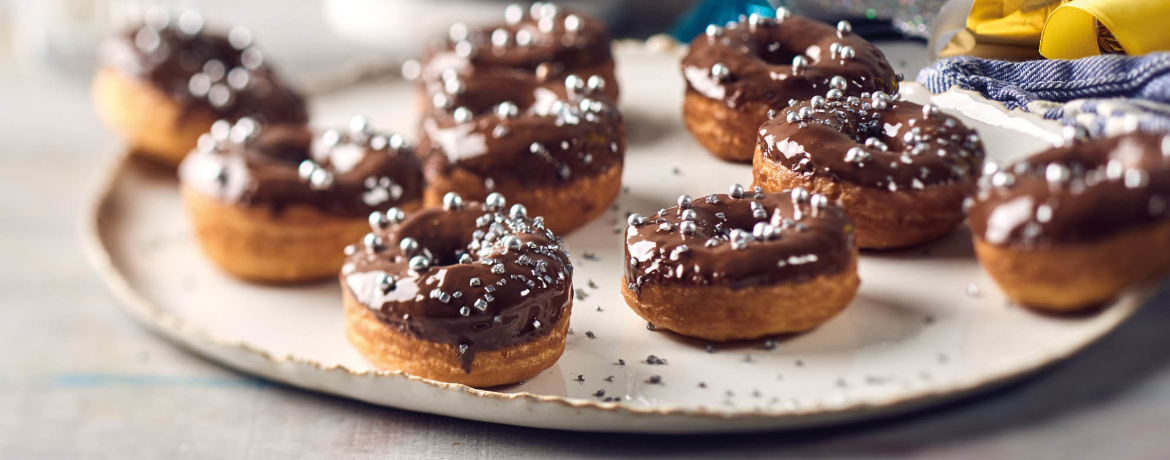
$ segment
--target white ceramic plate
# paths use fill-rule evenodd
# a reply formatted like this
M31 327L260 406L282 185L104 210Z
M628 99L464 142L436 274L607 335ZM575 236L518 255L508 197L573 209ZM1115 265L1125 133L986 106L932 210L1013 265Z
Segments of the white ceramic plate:
M991 386L1065 358L1106 334L1137 309L1141 296L1134 294L1095 314L1075 317L1048 317L1009 305L975 261L965 228L936 243L904 251L863 254L860 265L861 291L849 310L813 332L777 340L771 350L760 343L721 345L711 354L702 342L651 330L625 306L618 289L625 212L651 213L670 204L682 193L698 196L726 190L730 183L750 181L749 166L723 163L704 153L682 128L679 111L682 89L675 52L624 43L617 53L629 138L625 184L616 209L566 239L576 266L575 281L583 296L575 304L566 351L558 364L526 383L487 391L429 381L400 373L375 370L350 347L344 336L339 287L333 282L294 287L249 285L221 274L200 254L178 199L174 177L124 159L113 166L93 208L90 251L99 269L135 316L168 338L211 359L252 374L308 389L404 409L510 424L571 430L649 432L713 432L773 429L835 423L907 410ZM971 93L952 92L933 98L946 110L961 114L983 137L991 159L1003 160L1031 153L1058 139L1056 126L1018 112L1011 114ZM377 127L413 132L410 88L400 81L358 85L314 98L314 114L322 126L341 126L354 114L367 114ZM931 97L919 85L906 84L905 97L921 102ZM644 363L651 353L668 361L665 366ZM647 383L651 376L661 376L658 384Z

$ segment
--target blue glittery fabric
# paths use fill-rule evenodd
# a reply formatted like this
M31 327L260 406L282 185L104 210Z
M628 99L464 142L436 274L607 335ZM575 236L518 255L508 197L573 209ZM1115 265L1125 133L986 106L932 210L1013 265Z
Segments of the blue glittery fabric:
M962 56L941 60L921 71L916 79L934 93L939 93L955 87L978 92L1011 108L1042 113L1045 118L1059 120L1068 125L1078 125L1087 129L1091 135L1106 135L1133 129L1170 132L1170 53L1154 53L1141 56L1105 55L1073 60L1045 60L1018 62L1001 61Z
M723 24L738 20L740 15L746 15L757 14L763 17L775 18L777 6L788 6L789 1L778 1L775 6L765 0L709 0L701 3L692 9L677 22L670 32L670 35L680 42L687 43L694 37L705 30L709 24Z

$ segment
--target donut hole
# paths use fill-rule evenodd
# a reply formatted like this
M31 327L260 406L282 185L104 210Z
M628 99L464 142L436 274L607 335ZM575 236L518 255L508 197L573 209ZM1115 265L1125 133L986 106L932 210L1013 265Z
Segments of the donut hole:
M753 43L756 56L769 65L784 66L791 66L794 58L798 56L803 56L811 62L811 58L796 50L790 48L779 41L774 40L763 34L754 37Z
M311 149L313 141L313 135L307 127L296 125L276 125L278 126L265 127L255 139L250 143L247 151L270 160L288 164L294 167L303 161L311 158Z

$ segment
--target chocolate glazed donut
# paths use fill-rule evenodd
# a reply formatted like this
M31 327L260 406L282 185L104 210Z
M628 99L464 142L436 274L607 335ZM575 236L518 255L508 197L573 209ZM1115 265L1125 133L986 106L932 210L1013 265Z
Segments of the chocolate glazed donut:
M354 118L349 132L329 130L317 137L304 125L276 125L263 128L246 117L233 125L225 121L217 122L180 167L181 192L204 252L225 271L245 279L269 282L295 282L319 279L334 275L343 262L342 248L368 231L367 217L374 211L392 206L410 211L421 206L422 174L412 149L400 135L387 136L373 132L362 118Z
M95 105L102 120L126 139L138 152L169 165L177 165L216 120L235 121L245 117L261 124L302 123L308 121L304 99L285 84L266 62L265 56L254 46L251 33L245 28L235 27L225 36L205 31L202 17L194 11L186 11L174 18L164 10L155 7L147 13L145 23L106 40L100 50L100 65L93 83Z
M746 196L741 186L733 185L728 195L713 195L696 200L680 195L677 206L648 217L631 214L626 235L626 258L622 292L630 308L653 325L686 335L716 341L747 339L812 329L839 313L853 300L860 282L857 273L858 251L853 239L852 224L845 213L823 195L812 195L800 188L779 193L764 193L758 189Z
M428 106L420 125L420 153L428 186L425 195L426 206L436 206L447 192L455 192L471 200L483 200L489 193L498 192L527 207L535 215L543 216L549 228L558 233L570 232L600 215L619 194L625 147L624 125L620 114L603 92L604 81L594 76L587 81L570 74L565 84L541 84L539 79L521 73L477 70L473 75L427 84Z
M852 32L848 22L842 21L836 28L808 18L788 15L787 10L780 8L775 19L753 15L727 24L726 28L710 25L705 33L693 39L688 53L680 65L687 84L682 115L686 126L703 147L717 157L728 161L749 162L752 158L756 128L793 101L802 101L834 89L845 96L878 91L893 93L898 89L898 78L879 49Z
M839 93L828 94L828 98L818 96L788 108L759 128L758 145L753 164L754 183L769 192L802 187L840 202L856 224L857 243L861 248L886 249L923 243L950 233L963 221L962 202L973 192L984 156L982 144L977 134L952 116L942 113L933 105L922 106L877 92L856 97L841 97Z
M976 253L986 270L1012 300L1034 308L1057 311L1070 311L1098 306L1115 298L1124 288L1165 275L1170 265L1170 136L1151 133L1136 133L1082 142L1072 139L1067 145L1050 149L1003 168L989 162L969 214Z
M431 379L486 388L526 380L554 364L563 352L572 303L572 266L560 239L544 227L543 218L529 218L523 205L513 205L505 215L505 198L492 193L485 204L465 203L455 194L448 194L442 208L428 208L405 217L399 213L372 216L370 220L379 222L360 244L347 249L350 255L340 273L346 316L347 335L356 348L374 364Z
M421 63L410 61L402 68L406 77L416 79L424 85L483 72L516 72L535 76L541 84L562 82L570 75L575 75L586 81L594 77L602 82L605 94L616 102L618 95L618 86L614 76L614 64L608 33L601 22L587 15L563 9L554 4L537 2L527 11L519 5L510 5L505 11L505 23L472 29L461 23L451 26L447 39L437 41L430 46Z

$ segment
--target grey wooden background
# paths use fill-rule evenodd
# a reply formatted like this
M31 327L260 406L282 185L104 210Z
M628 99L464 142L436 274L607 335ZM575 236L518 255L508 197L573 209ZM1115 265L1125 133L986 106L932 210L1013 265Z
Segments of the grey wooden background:
M0 459L126 459L453 458L668 457L907 458L1170 458L1170 292L1165 292L1112 335L1066 363L1010 387L953 404L901 417L830 429L727 436L658 436L572 433L508 427L380 408L279 386L229 371L175 348L141 329L119 311L118 302L89 267L80 249L80 219L100 167L119 144L94 117L84 79L56 76L18 65L10 54L0 54ZM302 52L292 67L319 68L340 57L330 53ZM334 46L336 42L302 40L287 47ZM322 24L307 23L300 32L322 33ZM225 6L225 11L255 10L255 6Z

